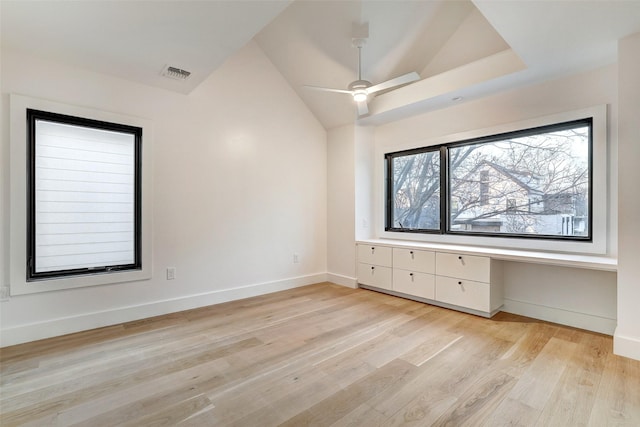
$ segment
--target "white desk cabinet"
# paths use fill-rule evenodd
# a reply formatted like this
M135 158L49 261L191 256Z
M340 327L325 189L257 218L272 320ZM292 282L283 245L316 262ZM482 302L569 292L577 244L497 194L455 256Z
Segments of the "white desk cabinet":
M373 245L358 245L358 262L368 264L388 267L392 267L392 248L390 247Z
M394 269L400 269L423 273L434 274L435 272L435 252L431 251L403 248L393 248L392 255L392 264Z
M384 246L366 245L358 245L358 258L357 275L359 283L382 289L392 290L392 248Z
M503 304L502 265L500 261L494 260L489 257L452 253L445 253L437 252L436 257L436 299L442 302L479 311L486 315L491 316L496 313Z
M487 317L493 316L501 307L503 303L502 266L500 261L484 256L426 250L402 246L358 244L358 283L366 287L371 287L388 293Z
M363 263L359 263L357 274L359 283L383 289L392 290L392 269L388 267Z
M393 280L392 290L404 294L423 298L433 300L435 293L435 278L434 274L435 270L435 252L431 251L412 249L394 247L392 252Z
M436 273L437 275L477 281L482 282L490 282L491 260L489 257L438 252L436 256Z
M432 274L428 274L393 268L393 290L405 294L432 300L435 299L435 276Z

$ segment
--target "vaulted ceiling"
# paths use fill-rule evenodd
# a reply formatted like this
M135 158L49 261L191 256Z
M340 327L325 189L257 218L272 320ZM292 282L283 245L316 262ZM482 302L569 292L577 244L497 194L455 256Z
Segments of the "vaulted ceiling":
M239 49L253 38L326 129L353 122L357 119L353 101L349 95L308 90L303 85L322 86L343 89L357 77L357 49L352 47L351 39L364 23L369 25L368 40L362 51L362 75L375 84L412 71L419 72L421 80L375 97L370 104L370 116L359 120L363 123L379 123L393 118L444 107L490 93L616 62L617 39L640 31L640 1L617 1L361 0L330 1L326 0L160 1L22 1L4 0L0 2L2 22L2 48L26 51L30 54L182 93L186 96ZM161 77L161 71L167 64L193 73L185 82Z

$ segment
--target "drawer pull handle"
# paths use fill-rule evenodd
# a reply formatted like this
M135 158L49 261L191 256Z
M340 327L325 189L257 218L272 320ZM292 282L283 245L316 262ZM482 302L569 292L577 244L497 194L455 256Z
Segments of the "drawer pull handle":
M376 268L372 266L371 269L372 271Z
M414 251L410 251L411 258L414 259Z
M465 266L465 262L462 256L458 256L458 258L463 266L464 264Z
M462 285L462 282L460 281L458 281L458 285Z
M371 247L371 253L374 254L375 248L376 247Z
M462 281L458 281L458 285L459 285L462 292L465 292L465 288Z

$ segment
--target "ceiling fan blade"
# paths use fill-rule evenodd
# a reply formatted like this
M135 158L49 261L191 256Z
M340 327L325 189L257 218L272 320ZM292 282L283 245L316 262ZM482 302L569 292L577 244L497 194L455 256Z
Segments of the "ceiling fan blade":
M304 88L321 91L341 93L352 94L352 91L346 90L336 89L321 87L305 85Z
M380 91L398 86L420 80L420 76L416 72L412 72L406 74L367 88L367 93L371 94Z
M367 115L369 112L369 111L366 99L365 101L363 101L357 102L358 115L361 116Z

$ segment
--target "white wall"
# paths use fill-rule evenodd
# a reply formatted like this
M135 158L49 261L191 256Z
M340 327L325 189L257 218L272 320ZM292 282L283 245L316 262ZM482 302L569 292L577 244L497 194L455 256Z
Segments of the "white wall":
M357 188L355 196L355 228L354 233L356 239L367 239L373 237L375 227L373 213L374 213L375 191L372 170L369 166L376 161L375 157L374 146L371 142L374 137L374 127L355 126L354 144L355 146L355 188Z
M504 311L612 335L616 326L616 274L611 272L554 266L546 266L517 262L503 262L503 269L505 288L504 292L505 304Z
M355 201L356 197L355 190L355 126L348 125L330 130L327 135L327 157L328 161L327 180L327 236L328 240L327 249L327 262L328 280L345 286L356 287L355 272Z
M449 135L497 126L604 104L609 104L608 149L608 233L607 254L613 256L617 255L617 116L617 67L614 65L576 75L504 92L483 98L455 104L448 108L427 113L379 126L375 130L375 143L378 151L385 151L382 147L400 144L421 147L421 141L440 138ZM612 334L616 323L616 273L505 262L505 310L556 322ZM378 195L375 220L378 225L384 220L380 202L382 195ZM376 159L372 168L380 168L382 159Z
M614 349L616 353L640 360L640 196L638 186L640 182L640 79L640 32L619 41L619 114L618 118L619 136L619 175L620 179L618 217L620 233L619 240L618 288L618 324L614 340Z
M328 161L327 201L328 217L327 229L328 247L327 264L328 280L349 287L357 288L356 271L356 251L354 239L365 239L373 237L373 184L370 165L372 165L374 152L371 142L373 138L373 128L354 125L346 125L328 131L327 139Z
M33 58L5 50L2 54L2 143L0 147L1 208L0 284L7 285L8 225L8 93L14 93L150 119L154 127L153 188L153 276L152 280L11 297L0 304L1 338L4 345L145 317L321 281L326 278L327 170L326 132L255 43L251 42L228 61L190 95L183 95ZM177 280L165 281L165 268L177 267ZM299 263L293 264L293 253L298 253Z

